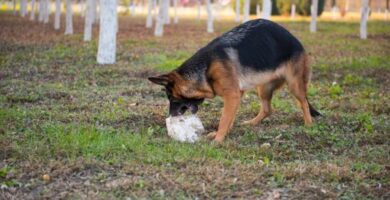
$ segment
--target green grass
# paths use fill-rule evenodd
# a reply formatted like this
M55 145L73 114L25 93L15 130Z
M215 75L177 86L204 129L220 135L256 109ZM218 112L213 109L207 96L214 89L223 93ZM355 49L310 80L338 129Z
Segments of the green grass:
M148 82L147 77L156 74L165 73L178 67L198 49L217 35L211 35L203 32L203 24L185 20L178 25L184 27L168 34L162 38L154 38L150 32L128 31L118 37L118 49L117 64L102 66L95 63L97 42L81 43L79 35L69 38L47 29L43 38L39 33L39 25L3 13L0 22L5 28L0 31L5 37L0 39L0 165L0 184L9 188L15 188L16 194L7 189L0 191L0 196L11 194L16 197L55 197L60 190L63 198L84 198L88 191L97 190L101 192L94 198L139 198L143 197L156 199L177 198L262 198L276 191L289 198L311 199L315 196L322 198L357 199L386 199L389 191L389 100L390 50L387 42L390 30L387 22L373 21L369 23L370 37L364 42L357 37L358 23L336 22L320 22L318 34L309 34L306 22L282 22L285 26L301 40L312 57L313 77L308 93L309 100L323 115L310 127L304 127L300 109L285 87L275 94L272 103L274 113L257 126L240 126L239 122L255 116L260 108L258 97L253 90L245 94L234 126L223 145L216 145L205 139L195 144L187 144L174 141L166 135L167 100L161 88ZM222 105L220 97L203 102L199 115L208 131L213 131L217 126ZM233 27L234 23L223 22L216 24L218 34ZM12 31L24 28L30 30L33 35L27 41L23 34ZM124 19L126 23L143 27L143 19ZM42 180L42 174L49 174L52 178L48 183ZM72 186L62 186L64 182ZM10 19L19 20L15 23Z

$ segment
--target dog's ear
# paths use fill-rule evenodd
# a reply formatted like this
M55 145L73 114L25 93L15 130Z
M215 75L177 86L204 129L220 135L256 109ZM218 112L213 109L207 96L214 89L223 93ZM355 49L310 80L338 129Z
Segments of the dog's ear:
M154 77L149 77L148 80L154 83L159 85L166 86L171 82L173 81L169 78L169 76L165 74L163 75L162 75Z

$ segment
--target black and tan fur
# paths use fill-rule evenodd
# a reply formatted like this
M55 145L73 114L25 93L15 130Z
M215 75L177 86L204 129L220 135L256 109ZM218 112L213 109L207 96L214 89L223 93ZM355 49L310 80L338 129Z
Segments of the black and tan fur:
M309 103L306 96L307 89L311 74L307 54L299 41L285 29L277 24L267 20L252 20L237 27L215 39L197 52L177 69L167 74L148 78L152 82L165 86L170 103L169 115L181 115L189 108L194 114L198 109L198 105L206 98L212 98L217 95L222 97L224 104L217 132L211 132L208 137L218 142L222 142L233 124L242 94L247 90L256 88L262 105L259 114L254 118L242 123L254 125L260 122L271 114L271 100L274 91L286 83L290 91L296 98L303 112L304 121L306 125L312 125L312 116L320 115Z

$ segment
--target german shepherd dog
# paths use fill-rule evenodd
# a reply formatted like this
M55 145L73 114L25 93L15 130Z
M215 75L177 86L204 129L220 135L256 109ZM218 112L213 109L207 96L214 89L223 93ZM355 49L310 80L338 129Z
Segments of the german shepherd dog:
M192 113L197 113L198 107L205 98L212 98L218 95L222 97L224 104L217 132L208 133L207 137L217 142L222 142L233 124L242 94L249 89L256 88L262 105L259 114L254 118L242 123L254 125L260 122L271 114L271 101L274 91L286 83L290 91L296 98L302 110L305 125L312 125L312 117L320 115L308 102L306 94L311 73L308 61L308 56L300 42L290 33L286 29L275 23L267 20L257 19L242 24L225 33L212 41L207 45L199 50L190 58L183 63L180 67L169 73L154 77L147 78L154 83L164 86L169 102L169 114L173 116L182 115L189 109Z

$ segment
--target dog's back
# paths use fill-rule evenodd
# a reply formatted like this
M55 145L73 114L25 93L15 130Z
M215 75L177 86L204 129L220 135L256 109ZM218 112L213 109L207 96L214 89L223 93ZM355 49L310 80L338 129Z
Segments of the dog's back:
M176 70L185 77L192 77L196 74L198 78L207 78L198 76L205 73L214 60L220 60L225 62L229 61L235 64L239 73L244 76L258 72L274 71L284 63L300 56L304 53L304 49L300 42L290 33L286 29L275 23L268 20L259 19L246 22L236 27L217 38L201 49Z

